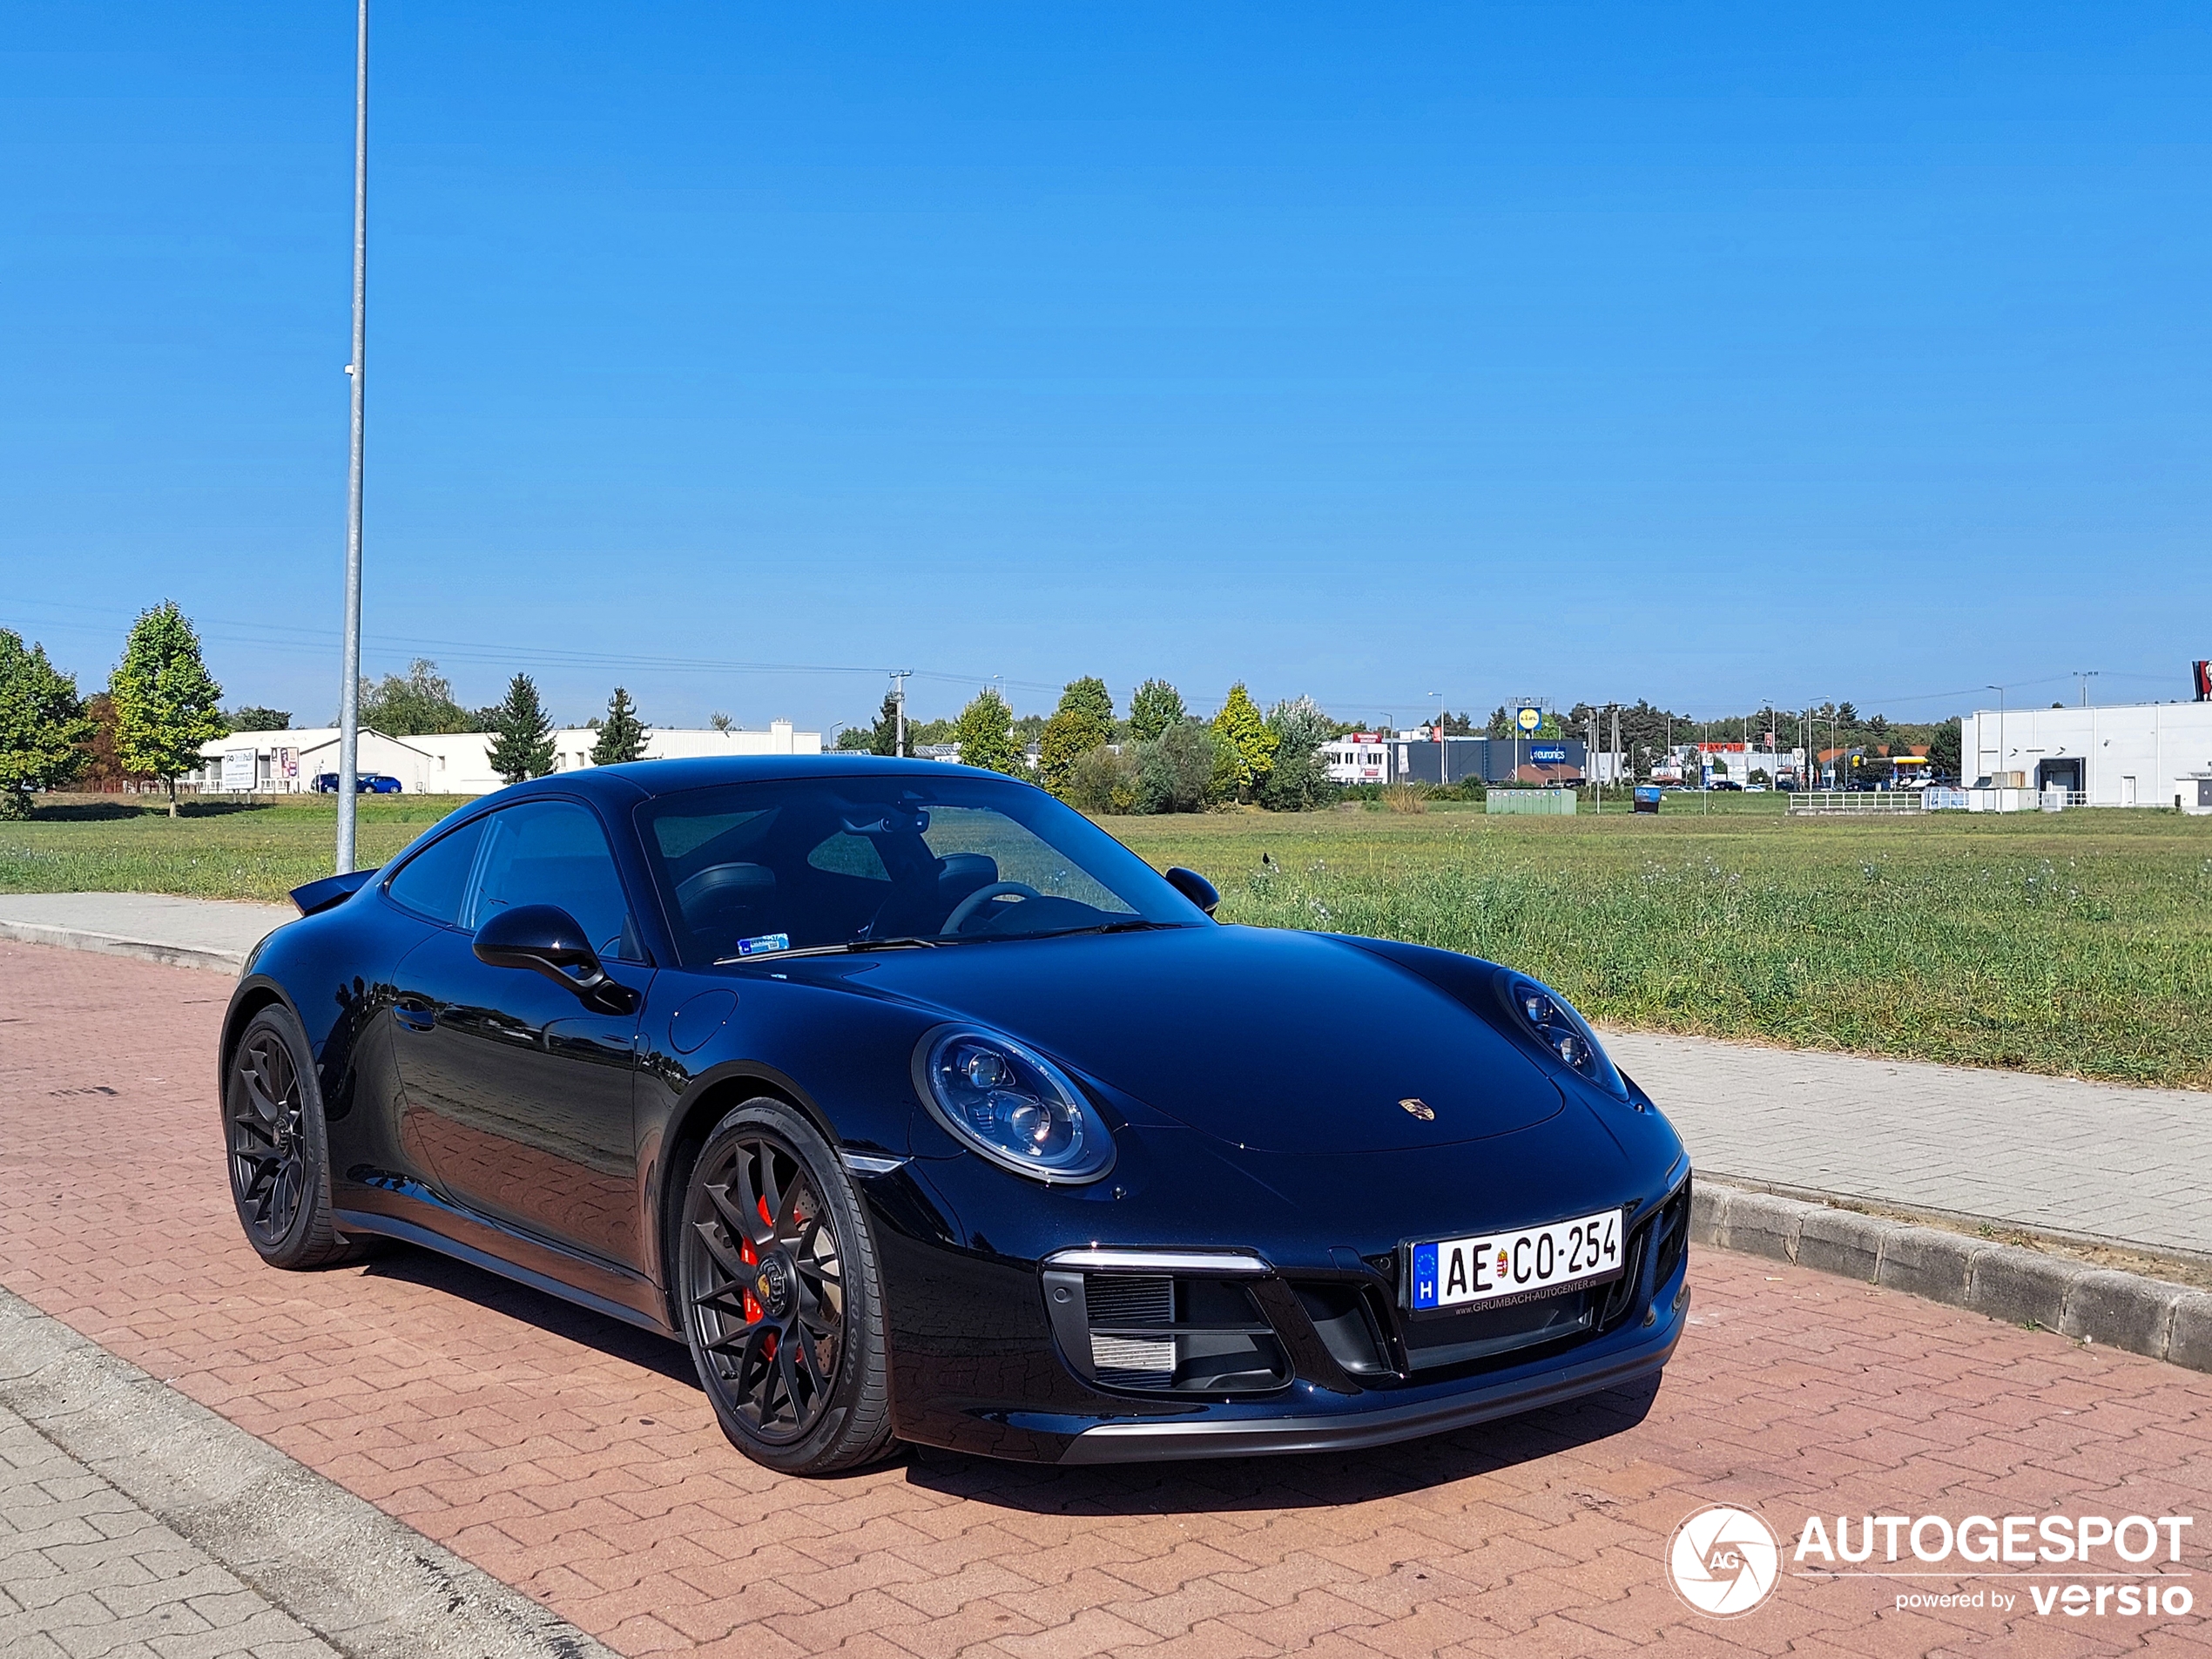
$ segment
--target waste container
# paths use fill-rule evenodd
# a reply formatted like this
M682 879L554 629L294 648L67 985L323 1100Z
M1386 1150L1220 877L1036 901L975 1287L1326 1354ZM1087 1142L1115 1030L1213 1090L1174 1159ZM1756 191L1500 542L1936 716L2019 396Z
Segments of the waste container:
M1637 813L1657 813L1661 808L1662 792L1658 786L1635 786L1633 793L1633 810Z

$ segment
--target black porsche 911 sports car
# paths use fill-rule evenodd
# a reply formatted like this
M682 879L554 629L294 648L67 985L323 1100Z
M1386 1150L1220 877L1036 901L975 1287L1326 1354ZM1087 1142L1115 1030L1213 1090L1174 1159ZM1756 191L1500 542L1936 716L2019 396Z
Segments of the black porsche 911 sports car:
M334 1263L381 1236L433 1248L688 1344L721 1426L742 1451L776 1469L820 1474L879 1458L896 1439L1005 1458L1091 1462L1360 1447L1453 1428L1649 1376L1668 1361L1685 1321L1689 1163L1674 1131L1560 996L1506 968L1418 945L1217 924L1212 887L1189 870L1160 874L1092 823L1028 784L940 763L827 757L653 762L558 774L504 790L451 814L385 868L314 882L247 963L223 1024L219 1072L233 1197L253 1248L282 1268Z

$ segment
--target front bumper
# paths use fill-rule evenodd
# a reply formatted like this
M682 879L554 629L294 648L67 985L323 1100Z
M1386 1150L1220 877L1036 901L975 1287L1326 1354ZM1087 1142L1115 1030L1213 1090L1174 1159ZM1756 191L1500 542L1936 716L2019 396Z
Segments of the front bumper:
M1402 1315L1388 1309L1370 1329L1379 1365L1366 1363L1298 1310L1316 1311L1301 1298L1329 1268L1285 1264L1275 1249L1162 1250L1156 1263L1136 1249L1070 1250L1046 1258L924 1246L911 1230L879 1208L893 1313L894 1404L901 1439L973 1453L1050 1463L1108 1463L1356 1449L1444 1433L1650 1379L1668 1363L1687 1321L1688 1177L1660 1184L1634 1231L1633 1264L1617 1291L1592 1296L1587 1326L1487 1353L1431 1330L1421 1350ZM1248 1377L1226 1392L1184 1379L1183 1367L1137 1381L1123 1350L1083 1363L1084 1271L1164 1272L1170 1264L1180 1277L1229 1277L1251 1290L1281 1383ZM1388 1294L1378 1261L1337 1252L1337 1288L1364 1284ZM1094 1298L1089 1330L1106 1339L1139 1338L1122 1306L1101 1314ZM1178 1298L1171 1320L1197 1319Z
M1629 1350L1549 1368L1543 1374L1486 1386L1478 1379L1439 1396L1402 1403L1384 1393L1369 1394L1361 1406L1318 1415L1232 1418L1178 1422L1133 1421L1096 1423L1074 1433L1060 1460L1062 1464L1095 1464L1352 1450L1440 1433L1552 1406L1589 1393L1628 1385L1660 1372L1675 1352L1689 1303L1684 1286L1672 1317L1664 1319ZM1033 1431L1053 1432L1045 1422L1020 1424Z

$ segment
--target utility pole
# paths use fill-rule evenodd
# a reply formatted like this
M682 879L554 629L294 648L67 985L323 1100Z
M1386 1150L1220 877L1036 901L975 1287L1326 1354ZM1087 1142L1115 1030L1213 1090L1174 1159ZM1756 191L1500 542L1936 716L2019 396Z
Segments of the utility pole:
M911 676L912 671L892 671L891 677L898 682L896 695L896 732L895 753L900 758L905 758L907 753L906 680Z
M2074 671L2080 687L2080 705L2087 708L2087 682L2088 678L2099 677L2101 671Z
M338 778L338 823L334 871L342 875L355 868L356 846L363 494L365 448L365 347L368 0L357 0L356 124L352 341L348 503Z
M2008 776L2010 769L2006 764L2008 752L2006 745L2006 686L1992 685L1985 688L1997 691L2000 695L2000 764L1996 773Z

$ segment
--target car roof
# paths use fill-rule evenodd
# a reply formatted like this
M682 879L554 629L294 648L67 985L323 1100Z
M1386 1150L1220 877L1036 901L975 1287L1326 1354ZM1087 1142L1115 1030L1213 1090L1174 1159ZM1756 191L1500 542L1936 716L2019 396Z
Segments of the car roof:
M557 772L497 792L503 802L537 793L581 793L612 805L722 785L823 779L848 779L865 777L904 776L944 780L950 777L996 779L1011 784L1024 781L983 770L941 762L831 752L819 754L705 757L642 761Z

